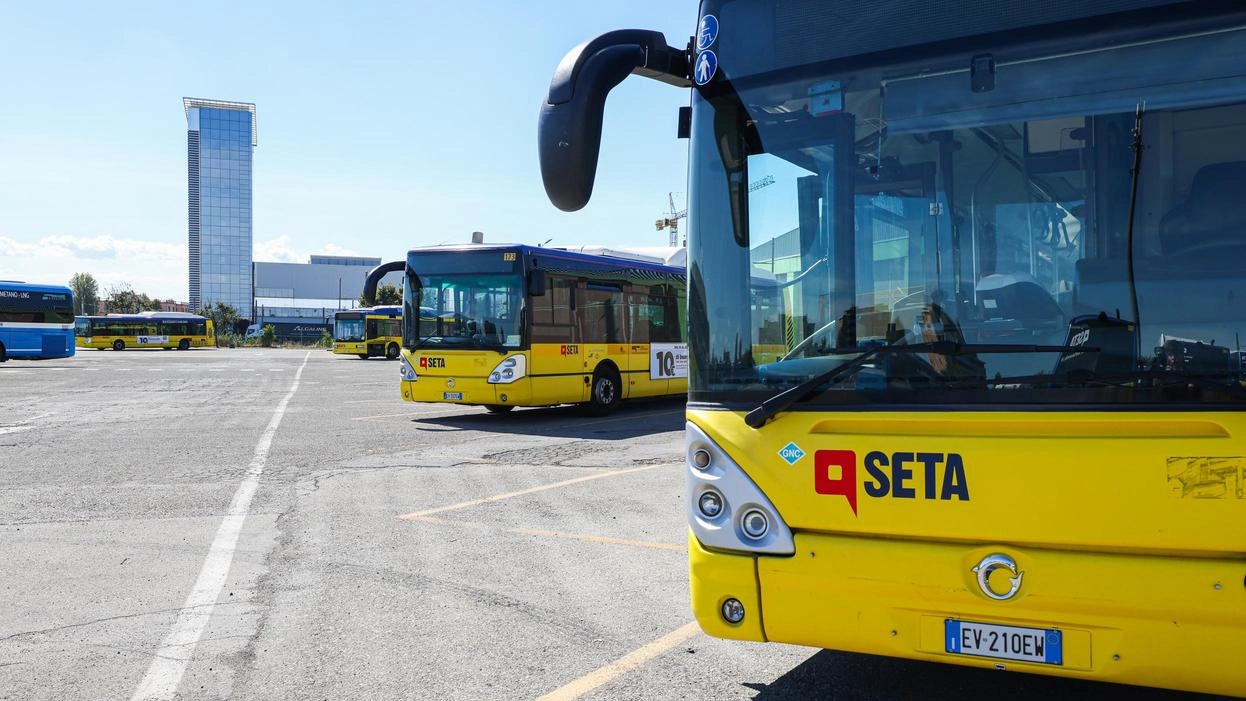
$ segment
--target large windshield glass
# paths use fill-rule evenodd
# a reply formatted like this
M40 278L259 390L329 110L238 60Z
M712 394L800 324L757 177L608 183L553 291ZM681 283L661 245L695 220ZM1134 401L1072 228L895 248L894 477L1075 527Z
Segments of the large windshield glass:
M1246 53L1246 30L1058 54L1041 54L973 72L969 60L834 70L784 71L706 86L694 95L690 319L694 367L690 398L699 401L756 401L816 376L875 346L947 341L946 354L879 352L811 398L814 403L1150 403L1241 402L1239 349L1246 318L1246 72L1235 57ZM1142 104L1142 151L1130 234L1136 112ZM719 45L719 69L727 71L733 46Z
M364 323L363 319L361 315L346 316L348 317L339 316L335 319L334 332L334 340L339 341L348 342L352 341L356 342L363 341Z
M408 261L408 278L404 292L404 342L408 347L516 349L522 345L523 287L518 253L511 251L488 250L476 252L411 252Z

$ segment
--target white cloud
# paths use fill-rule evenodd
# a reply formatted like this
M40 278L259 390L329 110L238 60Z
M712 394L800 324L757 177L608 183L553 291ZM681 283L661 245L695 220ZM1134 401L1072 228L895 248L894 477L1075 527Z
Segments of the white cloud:
M323 255L342 256L360 256L361 254L354 250L330 243L321 247L321 249L318 253Z
M173 298L184 301L187 295L188 257L186 244L119 238L107 235L89 236L53 235L26 241L0 235L0 278L65 285L75 272L88 272L95 276L102 290L123 283L131 285L136 291L162 298Z
M307 257L293 248L289 235L282 235L275 239L255 242L253 246L253 261L262 262L303 263L307 262Z

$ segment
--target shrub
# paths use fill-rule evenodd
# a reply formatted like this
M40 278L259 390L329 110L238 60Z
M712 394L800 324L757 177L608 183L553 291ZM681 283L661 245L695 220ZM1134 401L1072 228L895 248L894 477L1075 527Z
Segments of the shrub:
M275 340L275 327L269 323L262 328L261 337L261 345L267 348L272 347Z

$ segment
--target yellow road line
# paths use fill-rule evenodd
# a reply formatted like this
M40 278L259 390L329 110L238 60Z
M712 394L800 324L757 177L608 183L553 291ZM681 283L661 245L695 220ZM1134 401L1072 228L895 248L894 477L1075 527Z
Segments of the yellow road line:
M419 517L466 508L516 497L556 488L593 480L618 476L670 466L659 464L628 469L603 472L521 490L505 493L444 506L401 515L397 518L407 520L414 520Z
M642 665L661 654L677 646L700 632L699 624L692 622L662 637L641 647L625 656L541 697L536 701L570 701L603 685Z
M459 414L463 412L463 409L450 410L450 413L443 413L448 410L444 408L439 408L424 412L408 412L391 414L357 417L353 417L352 420L366 420L399 417L430 417Z
M505 528L482 523L473 523L450 520L433 516L406 515L401 518L409 521L452 526L458 528L470 528L538 537L545 537L608 544L632 546L681 552L686 552L686 546L659 542L635 540L609 536L602 536L523 528Z

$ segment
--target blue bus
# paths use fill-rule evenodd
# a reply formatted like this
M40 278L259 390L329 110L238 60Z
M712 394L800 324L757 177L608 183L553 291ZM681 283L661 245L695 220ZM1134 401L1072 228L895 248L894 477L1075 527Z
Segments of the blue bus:
M12 358L47 359L74 356L74 307L72 291L68 287L32 284L10 281L0 281L0 363Z

